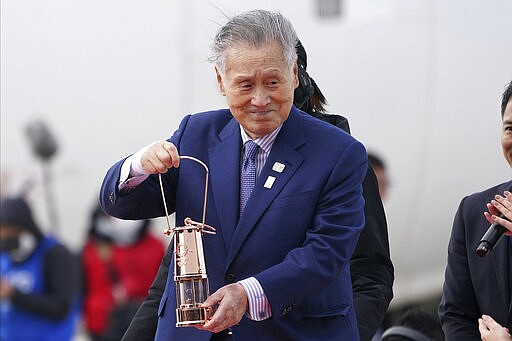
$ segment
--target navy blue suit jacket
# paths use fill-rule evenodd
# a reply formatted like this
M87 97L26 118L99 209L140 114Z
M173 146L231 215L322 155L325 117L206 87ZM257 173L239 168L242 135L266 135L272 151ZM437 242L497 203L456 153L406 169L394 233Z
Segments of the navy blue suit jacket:
M509 237L505 236L488 255L482 258L478 256L475 251L481 238L490 226L482 213L487 210L486 203L490 202L497 193L502 195L505 190L512 190L512 181L491 188L482 192L473 194L464 198L461 202L455 217L450 241L448 249L448 259L443 290L443 295L439 311L444 333L447 340L481 340L478 328L478 319L483 313L492 317L504 327L512 328L512 299L511 295L512 285L512 253L509 246Z
M204 161L209 166L210 178L206 223L218 229L217 235L205 235L203 240L211 293L226 284L253 276L260 282L271 305L272 317L264 321L256 322L244 317L233 329L234 337L244 340L359 340L353 304L349 262L364 222L364 204L361 185L367 169L366 153L361 143L339 129L316 119L292 107L290 114L278 135L243 214L239 217L239 195L241 140L239 125L228 110L219 110L187 116L169 141L175 144L180 154L192 156ZM111 215L126 219L138 219L162 216L164 212L157 176L153 175L128 193L118 193L118 182L122 160L113 166L107 174L101 189L100 200L103 209ZM185 217L201 221L204 189L204 169L195 162L183 158L178 169L170 169L163 177L168 207L176 214L176 225L182 225ZM173 339L208 340L212 333L190 328L175 328L175 288L172 276L174 271L170 271L159 309L159 318L156 340ZM286 165L281 174L271 169L276 161ZM265 188L264 184L269 175L277 178L271 188Z

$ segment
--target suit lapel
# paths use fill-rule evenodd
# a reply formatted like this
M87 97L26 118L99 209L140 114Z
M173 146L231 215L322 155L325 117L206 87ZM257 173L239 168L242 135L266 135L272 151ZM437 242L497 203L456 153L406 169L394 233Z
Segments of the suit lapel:
M509 289L508 293L509 301L508 320L510 324L512 321L512 285L511 281L512 275L512 236L509 236L507 241L509 245L508 250L508 266L509 272L508 277L505 277L505 282L506 280L509 284Z
M234 233L232 242L228 252L227 269L239 251L243 243L260 218L265 212L272 201L279 193L296 171L303 161L303 156L296 151L296 148L303 144L305 140L302 129L302 123L300 118L293 108L289 117L285 122L275 141L270 154L262 171L256 182L255 187L248 201ZM277 172L271 169L276 162L283 164L286 166L282 172ZM275 181L270 188L264 187L269 176L275 177Z
M510 286L508 278L508 271L509 273L508 265L503 264L503 260L506 260L508 255L508 240L503 239L499 242L488 256L490 255L492 259L493 267L495 271L497 283L498 284L500 293L498 294L502 296L503 302L509 306L509 311L510 313L510 308L509 304L510 300ZM505 238L506 236L502 237Z
M227 251L229 248L238 219L239 209L239 195L240 167L241 139L239 126L236 120L232 119L223 130L220 135L221 142L209 149L210 172L214 201L220 223L218 232L221 232Z
M498 285L503 301L508 307L508 321L512 320L512 284L509 279L512 278L512 267L510 263L512 260L512 251L510 250L509 241L507 236L503 236L501 241L497 244L490 254L495 272ZM512 190L512 182L510 182L498 190L500 194L507 190Z
M512 321L512 263L512 249L508 239L512 237L502 236L503 240L498 243L490 254L492 259L493 266L496 273L496 281L503 299L508 308L508 322ZM512 181L499 188L498 193L502 194L505 191L512 191Z

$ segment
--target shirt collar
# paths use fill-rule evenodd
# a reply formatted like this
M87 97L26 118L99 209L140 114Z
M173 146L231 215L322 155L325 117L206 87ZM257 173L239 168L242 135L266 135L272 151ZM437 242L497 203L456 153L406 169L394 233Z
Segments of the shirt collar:
M271 133L255 139L251 139L251 137L245 132L244 128L240 125L241 137L244 145L247 141L252 140L262 149L267 153L269 152L279 132L282 127L282 123L272 132Z

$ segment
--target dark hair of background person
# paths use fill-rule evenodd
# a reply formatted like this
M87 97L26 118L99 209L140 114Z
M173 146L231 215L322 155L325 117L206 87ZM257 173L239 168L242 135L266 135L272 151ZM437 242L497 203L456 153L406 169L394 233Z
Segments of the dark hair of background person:
M506 88L502 96L501 107L501 117L503 118L504 113L508 102L512 95L512 81L506 85Z
M295 89L294 96L294 105L303 111L312 115L325 113L326 111L327 100L317 85L313 78L308 75L306 71L307 65L307 55L305 49L299 39L296 45L298 72L299 86Z
M369 165L372 167L377 177L379 189L380 196L383 201L387 199L390 183L387 169L385 163L381 157L369 151L367 153Z
M437 317L422 310L417 308L412 308L407 311L399 322L395 325L385 330L381 337L381 341L443 341L445 340L441 325Z
M371 152L368 152L368 161L371 166L375 169L375 168L379 168L385 170L386 168L386 166L384 162L380 157L375 154Z

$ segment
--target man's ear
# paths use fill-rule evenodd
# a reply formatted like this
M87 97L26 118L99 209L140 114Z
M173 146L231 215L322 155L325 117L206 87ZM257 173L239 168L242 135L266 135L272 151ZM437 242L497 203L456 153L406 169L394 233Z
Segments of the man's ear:
M295 89L299 86L298 71L298 66L296 62L295 62L293 67L294 81L294 89Z
M219 86L219 89L222 95L225 96L225 89L223 83L222 75L221 74L217 68L216 66L215 68L214 66L217 77L217 81Z

